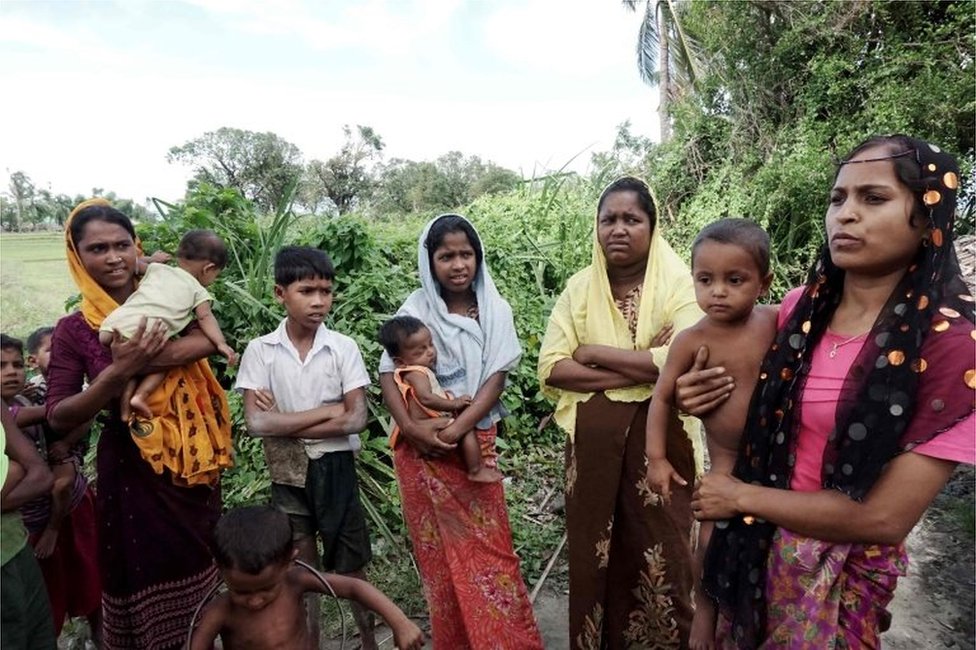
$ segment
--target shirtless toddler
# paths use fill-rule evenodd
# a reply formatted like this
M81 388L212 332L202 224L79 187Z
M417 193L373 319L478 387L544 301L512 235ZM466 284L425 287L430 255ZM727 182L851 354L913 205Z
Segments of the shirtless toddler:
M665 502L669 501L671 480L683 486L695 477L681 477L668 462L665 453L667 422L675 406L675 380L691 368L700 347L708 346L710 363L725 367L737 386L726 401L702 419L705 428L711 472L732 473L737 455L739 442L762 361L776 333L777 308L754 304L768 289L773 276L769 271L769 237L759 226L749 220L726 218L708 225L697 236L692 246L692 270L697 302L706 315L693 326L679 333L671 344L666 363L659 376L648 413L646 434L647 476L650 486ZM712 522L702 522L695 560L695 613L691 630L690 647L699 650L715 648L716 611L713 603L698 587L705 551L713 526Z

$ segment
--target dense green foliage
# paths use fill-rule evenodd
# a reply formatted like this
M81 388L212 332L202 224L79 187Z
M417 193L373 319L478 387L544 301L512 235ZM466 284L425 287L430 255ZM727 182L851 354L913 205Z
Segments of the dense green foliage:
M822 239L821 222L835 159L868 136L879 133L905 133L930 140L962 157L965 178L971 174L976 133L974 51L976 13L971 2L813 1L809 2L722 2L690 0L677 15L686 34L694 38L705 62L696 79L696 90L672 104L673 140L647 147L642 173L647 177L674 232L680 240L722 216L749 216L769 229L774 244L775 294L801 280ZM971 215L959 225L966 232L974 229Z

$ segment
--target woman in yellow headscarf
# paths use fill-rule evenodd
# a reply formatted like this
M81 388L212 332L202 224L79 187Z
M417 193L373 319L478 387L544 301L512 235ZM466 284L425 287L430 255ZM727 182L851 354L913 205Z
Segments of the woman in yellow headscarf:
M609 185L599 200L591 265L572 276L553 310L539 356L539 378L544 393L557 402L555 420L568 435L566 458L566 507L570 562L570 636L572 647L599 648L647 647L686 648L691 620L692 540L691 486L701 470L702 456L698 424L673 418L668 434L667 458L689 484L675 489L668 504L651 491L646 479L645 422L653 385L666 358L670 336L700 320L689 270L659 234L653 201L645 182L626 176Z
M103 318L135 291L139 244L130 220L106 201L95 198L76 207L65 226L68 265L82 295L81 310L62 319L54 330L49 368L47 412L49 423L55 430L66 431L97 416L102 422L97 458L97 507L104 614L104 648L178 648L185 638L192 613L199 602L219 580L209 549L210 534L221 510L219 472L229 464L230 434L226 399L205 361L216 349L201 331L192 331L168 343L160 325L140 328L129 340L116 340L109 349L98 342L98 328ZM161 406L150 428L132 432L119 416L118 396L129 379L150 369L170 369L159 400Z

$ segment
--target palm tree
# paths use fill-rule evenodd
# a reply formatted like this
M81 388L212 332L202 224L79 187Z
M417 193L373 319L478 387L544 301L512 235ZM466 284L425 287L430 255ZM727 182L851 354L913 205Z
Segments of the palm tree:
M699 77L700 57L699 45L684 30L680 20L681 8L679 0L621 0L630 11L636 11L639 4L644 3L644 18L640 28L637 46L637 64L642 80L659 89L659 105L658 109L662 143L671 138L670 111L671 103L693 89Z

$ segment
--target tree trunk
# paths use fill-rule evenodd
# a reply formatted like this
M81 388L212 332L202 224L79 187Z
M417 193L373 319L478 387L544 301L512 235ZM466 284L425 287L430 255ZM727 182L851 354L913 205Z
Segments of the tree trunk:
M671 91L669 37L668 25L664 10L659 6L657 10L657 24L659 47L658 63L659 67L659 82L658 86L659 96L659 106L658 110L660 126L660 138L662 143L667 142L671 139L670 113Z

